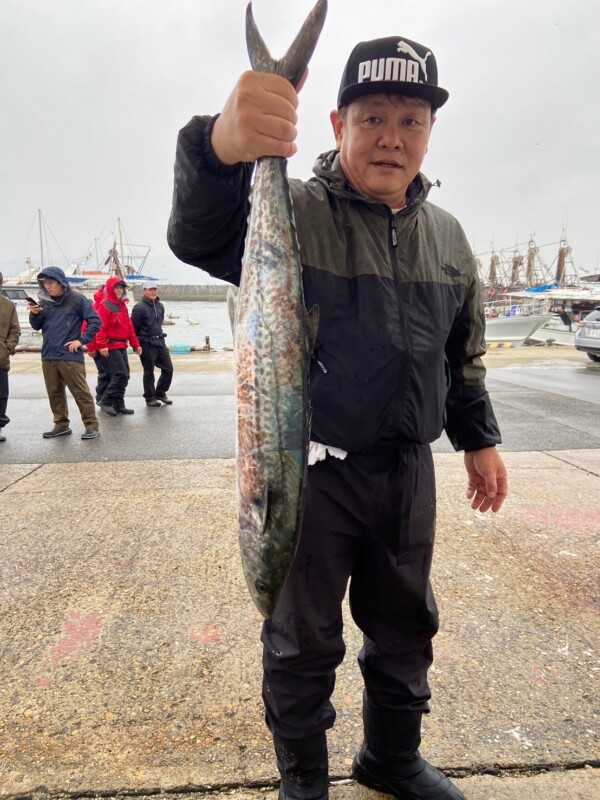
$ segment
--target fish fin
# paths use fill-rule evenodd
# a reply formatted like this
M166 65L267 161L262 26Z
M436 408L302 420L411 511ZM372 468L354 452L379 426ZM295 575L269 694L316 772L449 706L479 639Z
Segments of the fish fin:
M227 305L231 328L234 333L235 311L238 291L237 287L229 286L227 294Z
M252 3L248 4L246 15L246 40L252 68L257 71L264 72L273 72L287 78L295 88L299 83L306 69L315 48L324 23L327 11L327 0L319 0L309 14L296 37L283 58L279 60L273 59L266 45L259 32L253 17L252 8Z
M268 485L266 485L259 499L252 501L251 508L251 512L254 519L257 531L261 534L263 534L266 528L269 510L269 502L270 494Z
M315 303L306 315L306 322L307 336L309 352L313 351L318 331L319 321L319 307Z

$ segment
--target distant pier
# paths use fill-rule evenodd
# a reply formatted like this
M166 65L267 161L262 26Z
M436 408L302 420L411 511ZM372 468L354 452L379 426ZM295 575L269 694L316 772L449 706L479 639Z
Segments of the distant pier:
M189 285L167 284L165 285L159 285L158 293L161 300L165 301L226 301L229 286L225 285ZM133 285L134 300L141 299L143 291L141 286Z

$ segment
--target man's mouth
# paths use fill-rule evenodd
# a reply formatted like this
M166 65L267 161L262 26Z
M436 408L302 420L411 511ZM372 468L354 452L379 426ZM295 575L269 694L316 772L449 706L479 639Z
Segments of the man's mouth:
M392 169L401 169L401 165L396 162L392 161L384 160L378 160L373 162L374 166Z

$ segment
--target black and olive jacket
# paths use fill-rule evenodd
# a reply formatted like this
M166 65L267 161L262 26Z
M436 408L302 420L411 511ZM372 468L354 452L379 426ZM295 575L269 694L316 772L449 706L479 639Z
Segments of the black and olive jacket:
M353 453L389 436L420 443L431 443L445 430L456 450L477 450L502 441L485 384L485 370L481 358L485 352L482 300L475 262L461 227L451 215L425 200L431 185L421 173L410 186L407 207L398 213L358 193L347 182L335 151L318 158L310 181L289 180L300 251L306 307L319 307L319 327L311 365L312 439ZM234 284L239 284L253 165L225 167L218 162L209 143L214 118L195 117L180 131L177 148L174 197L167 242L178 258Z

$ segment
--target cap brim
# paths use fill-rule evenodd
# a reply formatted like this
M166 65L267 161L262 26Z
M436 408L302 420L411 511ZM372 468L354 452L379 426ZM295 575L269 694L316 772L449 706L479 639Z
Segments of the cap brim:
M449 93L444 89L423 84L409 83L400 83L396 81L378 81L353 84L344 88L338 99L338 109L348 104L359 97L370 94L395 94L421 98L429 102L433 108L440 108L449 99Z

